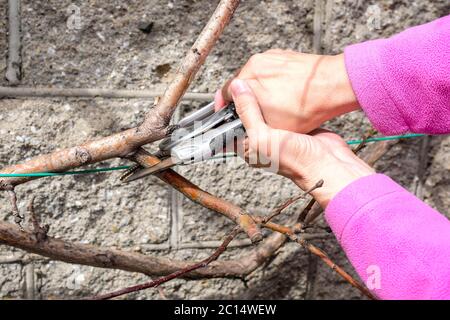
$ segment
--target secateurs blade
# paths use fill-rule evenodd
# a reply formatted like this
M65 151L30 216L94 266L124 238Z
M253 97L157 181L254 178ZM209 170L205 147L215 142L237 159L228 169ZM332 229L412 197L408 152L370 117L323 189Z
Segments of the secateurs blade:
M179 121L171 135L162 140L159 146L159 150L158 155L162 157L161 162L149 168L138 169L134 172L124 177L122 181L129 182L153 174L158 173L176 165L185 165L199 162L207 160L217 154L222 152L230 147L234 147L234 143L240 138L245 136L245 130L236 112L233 102L217 112L214 112L214 101L209 104Z

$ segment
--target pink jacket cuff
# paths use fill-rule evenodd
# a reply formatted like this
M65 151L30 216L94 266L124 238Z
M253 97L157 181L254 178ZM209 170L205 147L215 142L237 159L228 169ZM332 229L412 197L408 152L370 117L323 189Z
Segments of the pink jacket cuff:
M358 179L349 185L336 195L328 205L326 209L326 219L333 231L339 241L341 241L346 227L354 215L361 211L364 206L370 203L374 200L395 192L406 192L403 188L387 176L382 174L375 174Z

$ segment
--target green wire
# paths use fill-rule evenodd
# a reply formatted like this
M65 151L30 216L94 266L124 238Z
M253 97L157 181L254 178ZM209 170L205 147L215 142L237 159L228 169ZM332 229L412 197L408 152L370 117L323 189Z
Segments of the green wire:
M363 140L351 140L347 141L347 144L350 145L359 144L363 142L373 142L382 141L399 139L410 138L425 136L424 134L405 134L407 135L403 135L387 136L370 138Z
M38 177L57 176L72 175L87 174L103 172L121 170L125 170L131 168L131 166L120 166L116 167L106 168L86 169L88 170L71 171L58 173L54 172L48 172L26 173L18 173L4 174L0 174L0 177Z
M118 167L102 168L90 169L74 171L60 172L48 172L26 173L12 173L8 174L0 173L0 177L39 177L58 176L71 175L90 174L104 172L122 170L126 170L131 168L131 166L116 166ZM410 138L419 137L424 136L424 134L408 134L404 135L387 136L370 138L363 140L364 139L356 140L351 140L347 141L347 145L361 144L363 141L367 143L372 142L391 140ZM211 159L219 159L224 157L220 156L218 157L214 157Z

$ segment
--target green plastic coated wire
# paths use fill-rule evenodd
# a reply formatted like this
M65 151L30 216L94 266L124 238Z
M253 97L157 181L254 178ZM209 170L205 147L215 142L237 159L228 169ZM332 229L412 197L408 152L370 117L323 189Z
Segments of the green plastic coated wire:
M103 168L87 169L85 170L71 171L56 173L58 172L48 172L26 173L10 173L8 174L0 173L0 177L38 177L59 176L70 175L91 174L103 172L113 171L124 170L131 168L131 166L116 166L118 167ZM423 134L407 134L405 135L385 136L381 137L377 137L369 138L365 140L350 140L346 143L350 145L359 144L363 142L363 141L367 143L374 142L391 140L420 137L425 135ZM220 159L224 157L221 156L217 158L211 158L213 159Z
M390 140L402 139L407 138L411 138L425 136L424 134L407 134L405 135L385 136L381 137L377 137L369 138L365 140L350 140L346 143L350 145L359 144L363 142L374 142Z
M124 170L131 168L131 166L117 166L119 167L101 168L92 169L73 171L63 172L59 173L55 172L48 172L26 173L18 173L4 174L0 174L0 177L36 177L59 176L70 175L89 174L103 172L111 171Z

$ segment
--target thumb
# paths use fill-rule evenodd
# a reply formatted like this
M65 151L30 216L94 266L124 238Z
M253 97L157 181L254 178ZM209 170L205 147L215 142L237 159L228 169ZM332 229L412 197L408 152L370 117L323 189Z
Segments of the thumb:
M236 106L236 110L244 126L247 130L260 128L261 127L266 126L261 110L255 95L245 80L238 79L236 78L231 82L230 87L232 97L234 102Z

